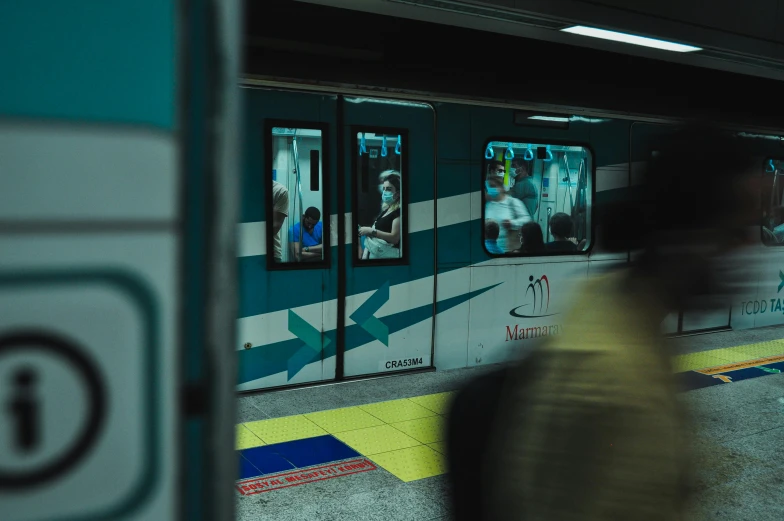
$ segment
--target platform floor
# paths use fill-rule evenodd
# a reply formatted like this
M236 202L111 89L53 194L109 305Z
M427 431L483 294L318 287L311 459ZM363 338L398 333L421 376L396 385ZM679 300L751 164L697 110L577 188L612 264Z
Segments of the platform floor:
M450 519L443 454L443 415L452 392L493 366L396 376L239 397L237 438L240 461L237 504L237 520L446 520ZM718 333L678 338L670 341L678 354L674 363L677 376L688 390L680 395L694 418L698 478L696 496L692 508L696 520L734 520L777 521L784 519L784 362L784 327L749 331Z

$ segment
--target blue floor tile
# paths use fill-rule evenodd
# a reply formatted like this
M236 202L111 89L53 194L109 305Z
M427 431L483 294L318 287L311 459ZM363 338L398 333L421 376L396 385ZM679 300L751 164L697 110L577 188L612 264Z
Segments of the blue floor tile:
M254 448L246 449L239 452L253 465L266 474L293 469L294 465L285 459L272 448L275 446L263 446Z
M709 375L705 375L694 371L689 371L687 372L677 373L675 376L681 391L689 391L722 384L721 380L713 378Z
M237 454L239 461L239 477L236 479L240 480L254 477L262 475L263 473L240 454L238 452Z
M268 446L299 468L313 466L350 458L359 457L360 454L330 435L323 436L286 442Z

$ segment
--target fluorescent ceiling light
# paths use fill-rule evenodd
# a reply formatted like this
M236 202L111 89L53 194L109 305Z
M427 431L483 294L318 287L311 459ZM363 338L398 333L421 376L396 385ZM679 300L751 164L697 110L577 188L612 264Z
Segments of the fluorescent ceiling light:
M531 116L527 119L536 120L548 121L559 122L568 122L571 120L567 117L542 116Z
M655 39L632 35L618 32L583 26L574 26L561 30L564 32L626 43L677 52L690 52L702 50L701 48L692 46Z

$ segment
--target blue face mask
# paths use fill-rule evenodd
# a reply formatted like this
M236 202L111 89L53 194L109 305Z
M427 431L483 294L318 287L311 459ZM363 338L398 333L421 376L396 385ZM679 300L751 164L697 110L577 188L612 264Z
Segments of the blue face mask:
M385 203L389 203L393 200L394 196L393 192L386 191L382 193L382 201Z
M491 187L487 181L486 182L486 189L487 193L491 198L495 198L499 195L499 191L497 188Z

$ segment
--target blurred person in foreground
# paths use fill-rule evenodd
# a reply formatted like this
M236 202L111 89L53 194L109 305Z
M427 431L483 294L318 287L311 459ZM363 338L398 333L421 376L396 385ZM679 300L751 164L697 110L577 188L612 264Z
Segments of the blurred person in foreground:
M677 400L670 354L659 328L668 311L691 308L705 298L727 295L730 284L743 282L743 271L731 254L754 238L758 224L759 170L742 140L704 128L684 128L679 133L651 146L658 152L650 164L641 201L614 204L598 210L603 251L637 251L636 261L589 280L573 299L573 307L564 319L565 333L552 337L525 360L484 375L459 392L452 405L448 421L447 445L454 519L549 521L664 521L685 519L691 482L690 429ZM716 169L705 170L704 157L722 157Z

